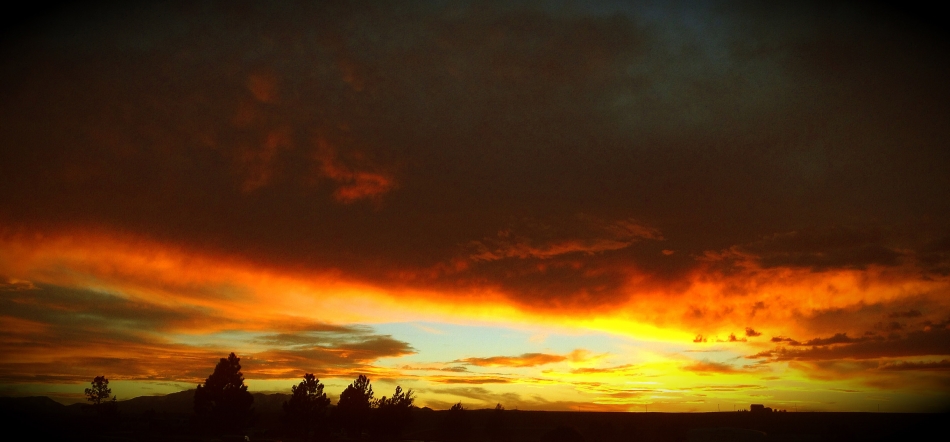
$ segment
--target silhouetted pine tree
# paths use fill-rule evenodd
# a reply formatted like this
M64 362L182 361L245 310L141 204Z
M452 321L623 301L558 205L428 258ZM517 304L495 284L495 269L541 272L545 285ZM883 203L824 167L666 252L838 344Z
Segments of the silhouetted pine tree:
M442 423L441 428L442 438L449 441L463 441L469 438L471 431L471 424L467 413L460 402L453 405L446 415Z
M290 399L282 404L289 426L296 432L303 435L309 440L322 439L326 431L319 426L324 421L330 401L324 392L324 385L312 374L306 373L303 380L297 386L293 386Z
M375 411L373 419L373 435L376 439L385 440L393 440L399 438L406 426L410 423L411 413L411 409L414 399L412 389L405 392L397 385L394 395L389 398L384 396L375 403Z
M508 440L509 436L508 423L505 418L506 417L504 413L505 409L499 402L486 420L486 431L491 442L503 442Z
M103 376L97 376L91 383L91 387L84 390L87 397L87 401L91 402L97 414L104 416L111 416L117 413L117 399L114 395L109 402L109 398L112 394L108 379Z
M247 390L241 370L240 359L232 352L227 359L221 358L214 371L206 380L204 385L198 385L194 397L194 407L199 423L218 431L237 431L250 424L253 416L252 406L254 398Z
M363 375L359 375L357 379L342 392L335 411L338 422L351 437L360 438L364 429L368 427L371 409L374 403L374 395L371 384L368 378Z

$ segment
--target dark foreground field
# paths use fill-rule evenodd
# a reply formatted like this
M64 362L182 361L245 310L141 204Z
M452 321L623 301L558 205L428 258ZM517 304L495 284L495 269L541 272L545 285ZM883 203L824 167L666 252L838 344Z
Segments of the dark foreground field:
M625 413L504 411L499 414L493 410L466 410L464 420L450 419L447 411L415 409L399 440L475 442L480 441L516 442L625 441L863 441L946 440L950 414L847 413L769 413L757 414L744 412L698 413ZM223 435L200 430L193 421L193 415L180 409L183 404L155 402L129 403L126 410L108 418L98 416L82 406L64 406L44 397L28 398L0 398L0 440L125 441L226 441L233 440L270 441L302 441L288 431L280 412L264 400L257 401L265 411L259 411L252 425L240 434ZM352 440L331 429L320 435L323 441ZM281 398L270 398L270 402L278 403Z

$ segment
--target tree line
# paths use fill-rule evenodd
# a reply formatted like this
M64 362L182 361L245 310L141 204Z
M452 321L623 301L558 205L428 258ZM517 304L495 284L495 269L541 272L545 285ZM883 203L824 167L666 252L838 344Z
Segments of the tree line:
M415 399L413 390L404 390L398 385L392 396L376 398L370 381L365 375L359 375L341 394L335 407L331 407L331 402L324 391L324 385L311 373L305 373L300 383L292 386L290 398L283 403L285 421L290 430L309 440L325 439L330 431L336 429L342 431L346 437L358 439L366 435L374 439L390 440L398 438L409 422L411 409ZM254 398L245 385L239 358L233 352L226 358L221 358L203 384L198 384L194 397L195 424L205 430L222 433L238 432L253 422L254 415L253 404ZM97 376L85 391L88 400L100 414L114 414L116 409L116 396L109 401L111 390L108 386L109 381L103 376Z

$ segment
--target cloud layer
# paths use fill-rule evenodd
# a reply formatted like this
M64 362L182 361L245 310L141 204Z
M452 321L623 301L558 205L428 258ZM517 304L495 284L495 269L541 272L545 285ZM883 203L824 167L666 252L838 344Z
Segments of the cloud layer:
M852 378L886 390L901 375L927 386L946 385L943 365L950 353L950 174L947 39L906 12L856 5L773 5L766 8L721 2L652 4L464 2L375 5L319 2L196 7L172 4L73 7L43 14L5 34L0 60L0 290L3 382L78 381L107 369L127 379L194 380L229 344L241 341L248 373L263 379L296 378L301 370L335 377L358 371L445 384L504 385L552 376L650 375L650 357L680 378L758 376L785 369L817 379ZM419 344L374 332L371 324L419 320L476 321L574 327L674 346L656 356L609 361L542 347L414 360L401 372L378 361L420 356ZM640 393L590 386L605 407L642 398ZM520 391L514 402L554 408ZM478 386L453 392L487 401ZM169 354L188 368L184 374L156 353ZM686 351L720 353L698 360Z

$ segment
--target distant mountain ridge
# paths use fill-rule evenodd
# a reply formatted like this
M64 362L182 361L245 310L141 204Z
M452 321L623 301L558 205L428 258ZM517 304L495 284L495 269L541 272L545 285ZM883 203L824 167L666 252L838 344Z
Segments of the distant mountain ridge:
M193 401L195 390L191 389L166 395L142 396L126 400L119 400L117 404L119 412L125 414L139 414L151 410L157 413L182 414L188 414L193 413ZM64 405L46 396L31 396L29 397L0 397L0 410L16 410L29 413L79 413L91 405L80 403L69 405ZM253 407L257 413L268 414L282 412L282 404L289 399L290 394L276 393L271 394L259 393L252 393L254 400Z
M32 396L28 397L0 397L0 410L20 410L32 413L54 413L52 414L66 413L68 410L67 406L60 403L46 396Z

